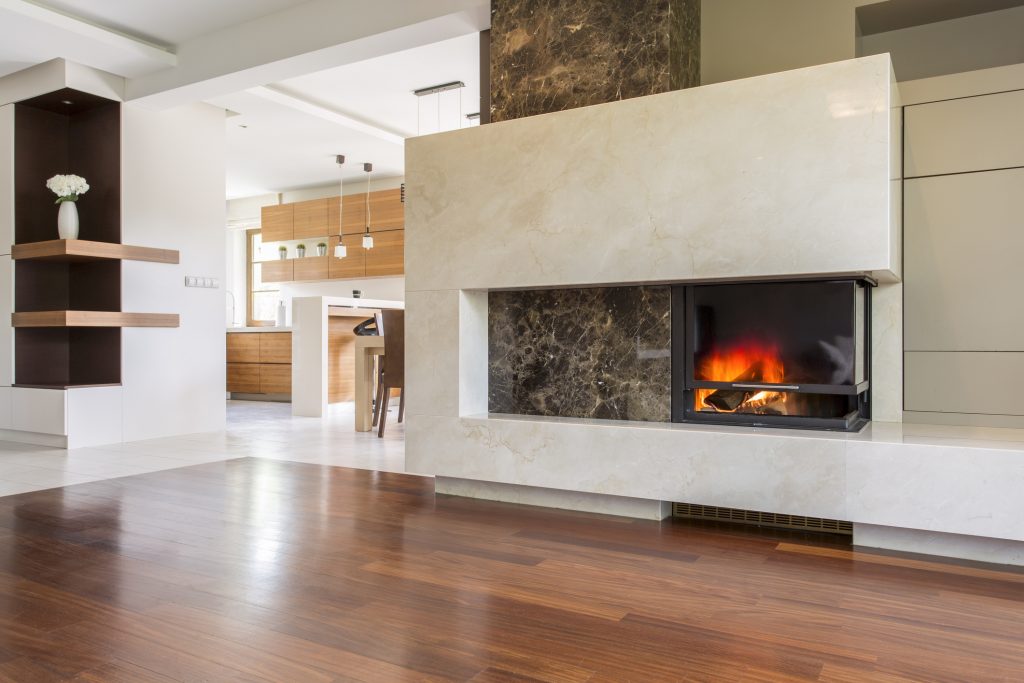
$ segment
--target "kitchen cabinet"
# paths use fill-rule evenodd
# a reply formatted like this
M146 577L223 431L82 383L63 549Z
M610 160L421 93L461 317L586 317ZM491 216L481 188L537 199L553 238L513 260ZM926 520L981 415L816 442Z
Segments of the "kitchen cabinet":
M283 259L285 260L267 261L261 262L261 279L263 283L276 282L289 282L294 281L295 277L294 272L294 259Z
M330 246L330 255L328 269L330 279L345 279L364 278L366 274L366 250L361 247L361 235L346 235L339 237L333 237ZM347 254L343 259L333 258L334 246L338 244L339 239L346 246Z
M328 198L294 203L293 228L293 239L309 239L328 236ZM309 247L314 245L306 245Z
M329 257L325 255L321 257L306 257L294 259L294 281L307 281L326 280L329 276Z
M289 240L294 239L294 204L282 204L271 206L264 206L261 210L261 238L264 243Z
M291 393L291 366L292 341L290 332L266 331L248 332L227 332L227 391L231 393L250 394L286 395Z
M374 247L366 252L366 264L365 271L367 277L390 276L404 275L404 230L390 230L374 233Z
M257 335L251 334L229 334L227 338L227 361L230 363L254 363L259 362L259 339Z

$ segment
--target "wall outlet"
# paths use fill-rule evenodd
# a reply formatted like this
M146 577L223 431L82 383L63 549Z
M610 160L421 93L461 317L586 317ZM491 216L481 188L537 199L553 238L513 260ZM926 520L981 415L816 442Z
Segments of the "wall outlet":
M185 276L185 287L210 288L219 288L220 283L219 279L215 278L198 276Z

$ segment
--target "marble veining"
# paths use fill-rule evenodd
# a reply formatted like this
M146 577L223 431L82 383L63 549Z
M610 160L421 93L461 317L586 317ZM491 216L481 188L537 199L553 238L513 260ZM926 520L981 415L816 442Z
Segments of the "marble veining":
M491 40L491 121L502 121L700 85L700 0L634 0L630 2L592 2L584 0L493 0L492 5Z
M671 334L670 288L663 286L643 286L521 291L495 291L488 293L489 411L495 413L666 422L670 420L671 386L670 338Z

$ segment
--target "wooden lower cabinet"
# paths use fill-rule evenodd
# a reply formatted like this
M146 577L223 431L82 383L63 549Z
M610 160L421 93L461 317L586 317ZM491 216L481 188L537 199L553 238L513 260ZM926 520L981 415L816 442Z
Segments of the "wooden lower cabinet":
M291 394L291 332L263 332L227 333L227 392L241 394L260 394L287 395Z
M250 334L259 338L259 352L258 361L261 363L290 364L292 359L292 338L290 332L263 332Z
M259 362L260 357L259 334L227 334L227 360L229 364L240 363L254 363Z
M267 394L291 394L291 374L292 366L289 364L259 364L259 375L260 393Z
M229 362L227 365L227 391L234 393L260 393L260 365L256 363L235 363ZM236 335L239 336L248 336L246 335Z

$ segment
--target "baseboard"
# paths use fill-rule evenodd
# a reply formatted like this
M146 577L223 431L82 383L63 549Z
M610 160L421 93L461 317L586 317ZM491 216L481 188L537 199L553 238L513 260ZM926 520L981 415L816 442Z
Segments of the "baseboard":
M854 523L853 541L855 546L877 548L1006 565L1024 566L1024 541L1019 541L873 525Z
M526 486L446 477L435 477L435 493L536 506L652 520L661 520L671 515L671 504L663 501Z
M38 433L15 430L0 429L0 441L3 441L65 449L68 447L68 438L64 436Z

